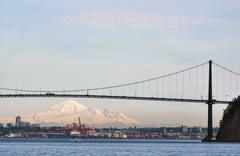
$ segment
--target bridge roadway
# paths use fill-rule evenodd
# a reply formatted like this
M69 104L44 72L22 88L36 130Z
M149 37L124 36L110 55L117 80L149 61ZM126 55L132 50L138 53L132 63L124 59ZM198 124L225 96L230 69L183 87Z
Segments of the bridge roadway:
M109 99L113 99L132 100L141 100L156 101L160 101L177 102L181 102L198 103L207 103L208 100L194 99L190 99L172 98L166 98L150 97L124 96L116 96L102 95L98 95L80 94L59 94L48 93L44 94L0 94L0 98L90 98ZM231 101L221 101L213 100L214 104L227 104Z

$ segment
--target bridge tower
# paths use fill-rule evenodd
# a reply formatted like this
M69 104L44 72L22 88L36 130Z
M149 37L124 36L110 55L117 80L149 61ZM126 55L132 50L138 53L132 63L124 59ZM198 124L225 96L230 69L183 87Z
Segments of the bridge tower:
M212 60L210 60L209 63L209 82L208 86L209 84L208 89L208 100L206 104L208 104L208 135L206 139L209 141L211 141L213 138L213 122L212 107L214 103L212 95Z

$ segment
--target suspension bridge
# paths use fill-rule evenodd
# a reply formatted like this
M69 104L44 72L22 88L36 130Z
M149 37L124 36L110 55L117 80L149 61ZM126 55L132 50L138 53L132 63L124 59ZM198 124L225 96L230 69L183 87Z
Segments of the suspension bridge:
M4 88L0 88L0 98L70 98L98 98L111 99L134 100L166 101L173 102L203 103L208 105L208 134L207 139L212 141L213 135L212 126L213 128L212 108L213 104L228 104L231 100L239 95L240 91L240 74L216 63L210 60L210 61L179 71L169 74L145 80L122 84L96 88L91 88L75 90L30 90L24 89Z

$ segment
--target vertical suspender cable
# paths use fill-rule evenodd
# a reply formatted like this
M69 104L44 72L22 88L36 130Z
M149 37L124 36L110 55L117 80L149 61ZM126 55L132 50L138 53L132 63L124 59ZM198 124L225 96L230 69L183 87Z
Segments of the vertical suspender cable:
M239 95L239 76L237 74L237 91L236 92L238 97Z
M171 96L171 76L170 75L168 80L169 82L169 99Z
M182 98L184 98L184 71L182 74Z
M219 68L216 66L215 65L216 71L216 81L215 79L216 83L216 87L215 85L216 89L216 99L218 99L219 95L219 86L218 88L219 82L219 72L218 74L219 70L218 72Z
M232 76L230 72L229 73L229 96L231 99L232 95Z
M175 92L176 96L175 94L176 98L178 98L177 92L178 88L178 82L177 78L178 78L176 73L176 79L175 90L176 88Z
M155 83L156 94L156 97L159 97L158 92L158 80L159 79L155 80L156 85Z
M195 95L197 100L198 98L198 68L196 68L196 83L195 81L196 85L195 88L196 86Z
M206 98L205 97L204 93L205 95L205 90L204 89L205 87L204 80L205 82L204 77L204 70L205 72L204 67L203 65L202 70L202 99Z
M191 97L191 70L189 70L189 92L188 90L189 95L187 96Z
M148 94L150 98L151 96L151 81L149 81L148 84L148 89L149 93Z
M226 95L225 94L225 73L224 69L222 69L223 75L223 96L224 100Z
M162 80L162 97L164 97L164 89L165 91L164 86L164 77Z

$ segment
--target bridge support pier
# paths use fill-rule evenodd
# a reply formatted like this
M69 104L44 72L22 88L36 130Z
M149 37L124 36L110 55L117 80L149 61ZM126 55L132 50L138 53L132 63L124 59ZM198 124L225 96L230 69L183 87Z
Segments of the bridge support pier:
M213 117L212 113L212 109L213 103L207 103L208 105L208 135L206 139L208 140L206 141L210 141L213 140L213 119L212 115Z
M208 135L206 139L208 141L212 141L213 139L213 122L212 107L214 103L212 96L212 60L210 60L209 63L209 79L208 94L208 100L206 104L208 104Z

